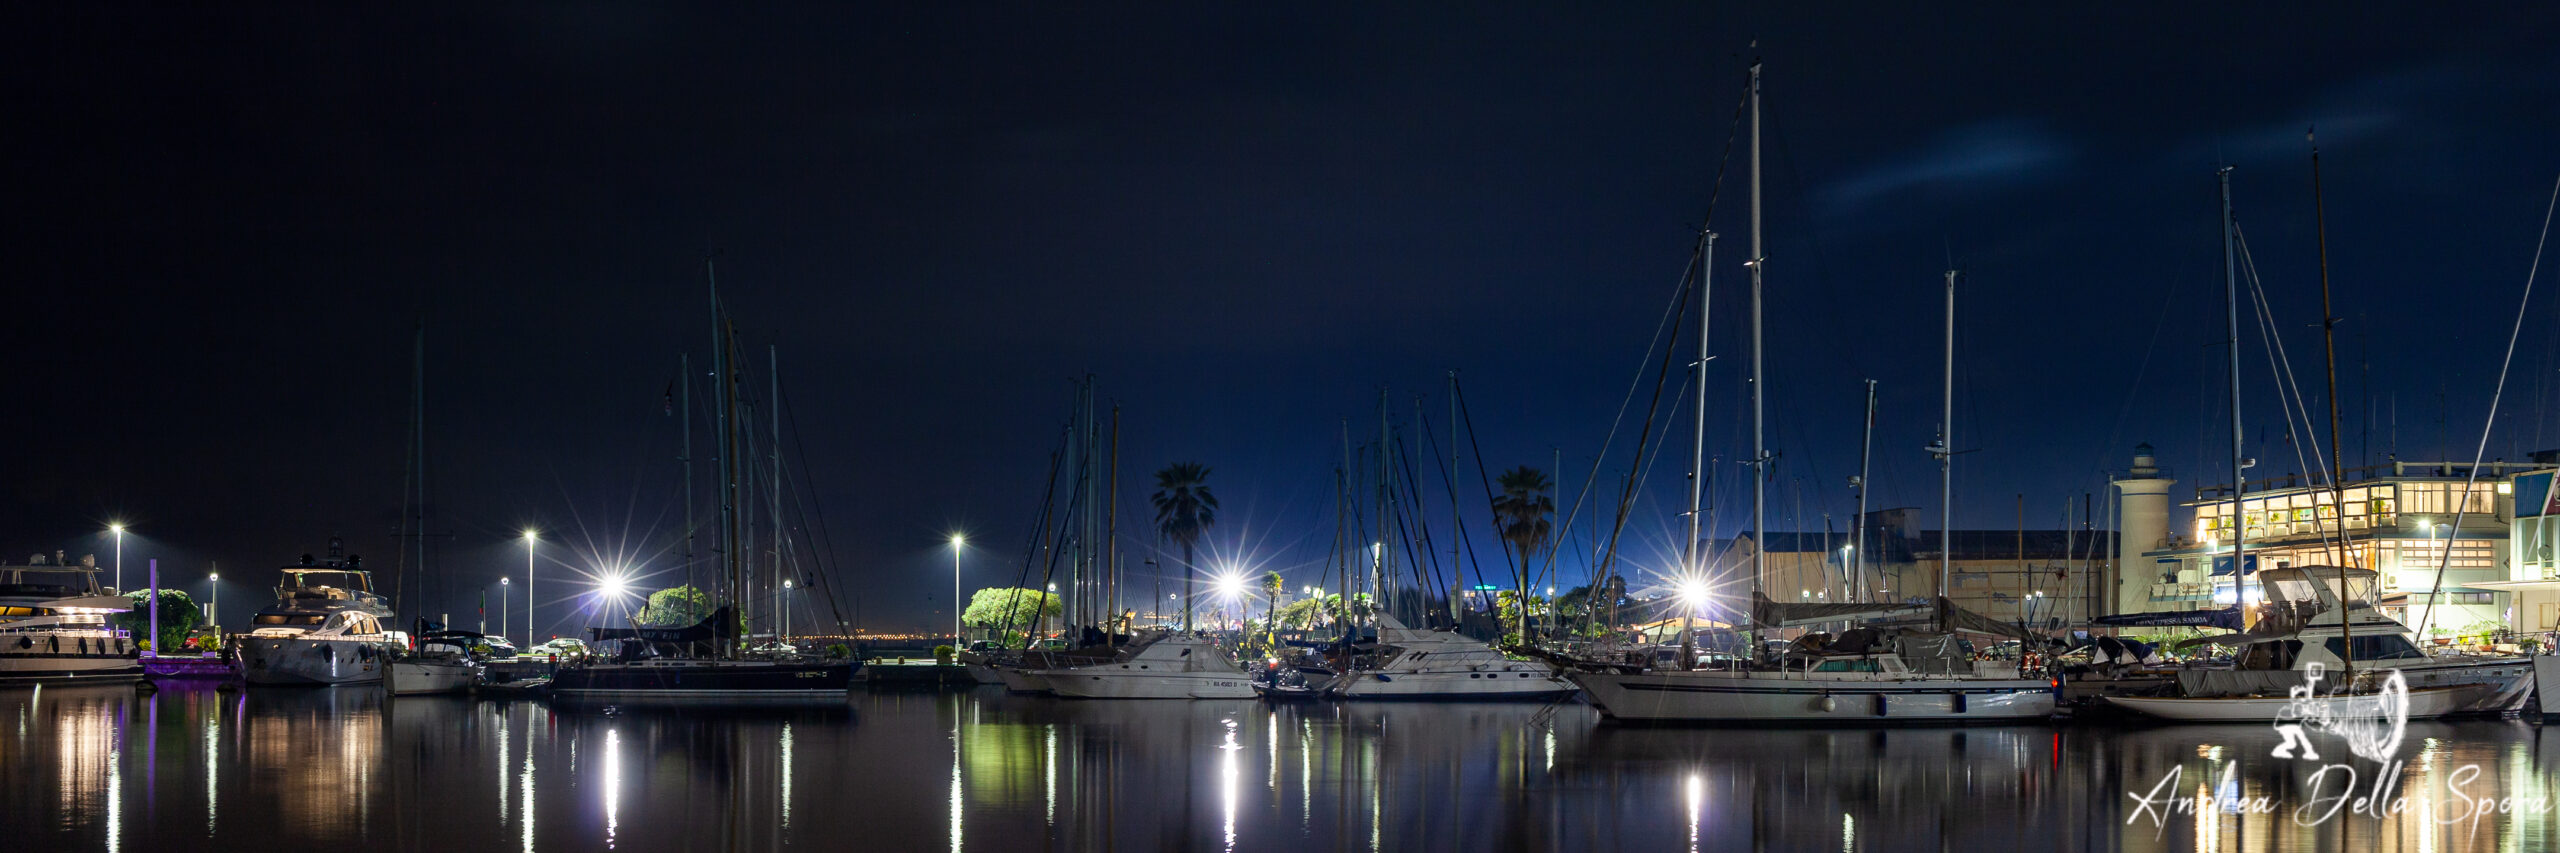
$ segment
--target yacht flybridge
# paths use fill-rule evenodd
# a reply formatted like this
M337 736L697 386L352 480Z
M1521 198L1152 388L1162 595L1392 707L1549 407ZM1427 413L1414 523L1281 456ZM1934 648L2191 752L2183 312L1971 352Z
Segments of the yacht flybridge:
M0 683L137 679L143 672L130 636L110 623L112 615L132 609L130 598L102 593L92 557L73 566L59 552L52 558L36 555L22 565L0 566Z

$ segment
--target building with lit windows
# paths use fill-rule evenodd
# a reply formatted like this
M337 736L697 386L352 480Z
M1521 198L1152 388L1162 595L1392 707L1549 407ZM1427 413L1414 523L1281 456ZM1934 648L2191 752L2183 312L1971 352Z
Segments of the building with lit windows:
M2555 540L2560 540L2560 489L2553 488L2556 471L2546 468L2513 476L2503 494L2511 513L2505 580L2476 584L2513 596L2507 607L2510 625L2518 631L2545 633L2560 631L2560 563L2554 563ZM2554 458L2552 454L2537 454L2537 462L2546 467Z
M2431 636L2453 636L2489 623L2513 625L2509 540L2513 510L2511 474L2548 465L2482 463L2473 484L2470 464L2398 462L2344 471L2339 490L2298 474L2243 483L2236 519L2231 485L2196 488L2181 504L2186 518L2172 523L2165 511L2170 483L2145 445L2137 450L2136 466L2117 482L2124 542L2115 579L2118 613L2217 609L2260 600L2255 571L2284 566L2343 565L2378 571L2385 613ZM2240 566L2232 564L2234 537L2246 545ZM2560 581L2547 594L2560 603Z

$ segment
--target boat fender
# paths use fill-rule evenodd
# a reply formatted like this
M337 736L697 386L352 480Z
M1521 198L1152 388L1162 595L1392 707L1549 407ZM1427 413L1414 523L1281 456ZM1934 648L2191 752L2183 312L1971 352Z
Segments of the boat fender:
M1817 710L1826 713L1833 712L1837 706L1836 700L1830 695L1826 693L1818 697L1815 704Z
M31 649L33 645L32 638L23 636L19 638L18 644L20 649Z

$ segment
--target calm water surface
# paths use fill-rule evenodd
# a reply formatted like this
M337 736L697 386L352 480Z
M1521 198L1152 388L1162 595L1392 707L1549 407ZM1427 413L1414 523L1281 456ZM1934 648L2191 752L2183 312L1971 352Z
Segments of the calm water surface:
M1266 706L1253 702L1102 702L1009 696L1000 692L859 694L842 709L767 714L570 712L536 702L383 696L377 690L168 688L152 696L121 688L0 689L0 830L38 850L626 851L812 849L957 851L1146 850L1993 850L2245 850L2528 851L2560 849L2560 816L2548 812L2560 747L2539 725L2508 721L2410 725L2396 773L2350 757L2337 739L2319 735L2325 759L2353 767L2361 796L2379 779L2397 782L2378 806L2313 817L2345 788L2343 771L2315 778L2320 763L2270 759L2278 738L2268 727L2048 727L1898 730L1639 729L1604 724L1584 705L1419 704ZM2510 798L2509 812L2465 819L2491 798ZM2138 804L2133 794L2187 798L2189 806Z

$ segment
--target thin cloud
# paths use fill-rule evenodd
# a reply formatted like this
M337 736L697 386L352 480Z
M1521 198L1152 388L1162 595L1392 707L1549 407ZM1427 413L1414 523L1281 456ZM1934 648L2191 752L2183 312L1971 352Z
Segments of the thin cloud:
M2063 142L2039 123L2023 120L2001 120L1946 131L1928 145L1901 158L1872 167L1832 186L1825 194L1835 209L1854 209L1907 190L1947 184L2003 184L2034 180L2061 168L2071 156Z

